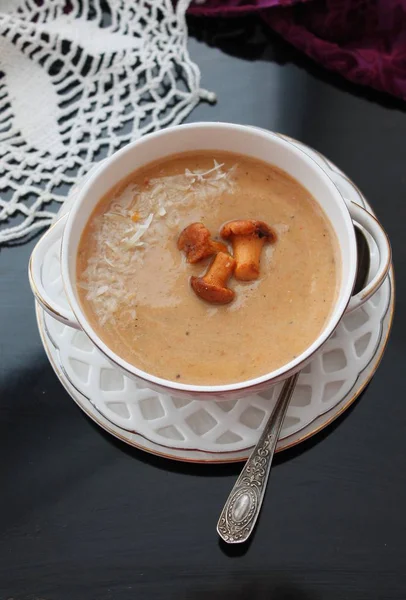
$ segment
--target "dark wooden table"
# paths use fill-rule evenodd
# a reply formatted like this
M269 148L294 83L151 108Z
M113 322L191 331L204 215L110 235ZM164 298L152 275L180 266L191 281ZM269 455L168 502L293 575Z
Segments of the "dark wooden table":
M405 104L348 84L318 68L260 27L253 18L226 24L192 20L191 53L202 69L203 85L219 94L217 106L200 105L188 120L225 120L262 126L294 136L326 154L360 186L380 217L392 240L397 280L397 313L389 345L379 370L360 400L347 413L319 436L277 457L259 526L250 546L228 549L219 543L215 529L219 512L238 473L239 466L193 466L170 462L133 450L104 433L81 413L57 380L41 346L26 271L33 242L0 249L0 503L0 600L33 600L212 599L333 600L406 599L406 474L405 326L406 236Z

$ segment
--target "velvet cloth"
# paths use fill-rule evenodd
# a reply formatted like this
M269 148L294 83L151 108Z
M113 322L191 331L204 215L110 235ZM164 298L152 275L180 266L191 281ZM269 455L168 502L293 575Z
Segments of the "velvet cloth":
M406 0L199 0L195 0L189 8L189 12L196 15L221 16L225 17L257 12L270 27L297 48L327 68L337 72L353 82L373 87L406 100Z

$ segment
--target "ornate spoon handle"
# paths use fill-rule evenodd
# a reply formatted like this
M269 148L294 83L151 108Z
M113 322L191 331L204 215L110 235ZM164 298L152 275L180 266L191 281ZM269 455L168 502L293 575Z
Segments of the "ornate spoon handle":
M220 537L227 543L241 543L246 541L252 533L260 511L265 493L274 451L276 446L289 403L299 375L297 374L288 379L284 384L276 405L265 427L257 444L245 465L224 506L217 525L217 531Z

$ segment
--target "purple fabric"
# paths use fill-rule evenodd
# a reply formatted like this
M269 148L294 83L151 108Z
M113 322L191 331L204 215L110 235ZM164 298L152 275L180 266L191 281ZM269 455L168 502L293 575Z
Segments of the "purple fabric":
M238 14L263 10L267 8L279 6L289 6L299 1L297 0L205 0L205 2L193 1L189 12L196 14L209 15L222 14L226 16L232 14Z
M239 15L257 11L268 25L296 47L318 62L357 83L370 86L406 100L406 0L207 0L203 3L191 2L190 13L198 15L219 15L224 16Z

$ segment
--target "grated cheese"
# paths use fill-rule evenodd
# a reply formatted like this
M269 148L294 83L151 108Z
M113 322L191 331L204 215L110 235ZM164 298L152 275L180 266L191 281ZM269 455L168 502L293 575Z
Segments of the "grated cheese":
M225 193L233 193L236 186L235 172L236 166L226 170L223 165L214 160L214 166L207 171L199 170L191 171L187 169L182 174L159 177L149 180L147 187L130 184L113 199L107 211L102 215L96 217L94 231L95 250L78 285L86 291L86 297L90 302L102 325L106 323L114 324L117 310L133 321L136 317L137 293L134 287L134 269L136 264L142 265L146 245L159 244L162 237L163 228L179 228L179 211L177 207L187 211L190 206L191 215L198 205L200 214L210 210L210 203Z
M125 249L128 250L132 248L137 247L139 241L148 229L152 222L154 214L150 213L144 223L140 223L135 227L136 231L131 237L123 239L122 244Z

